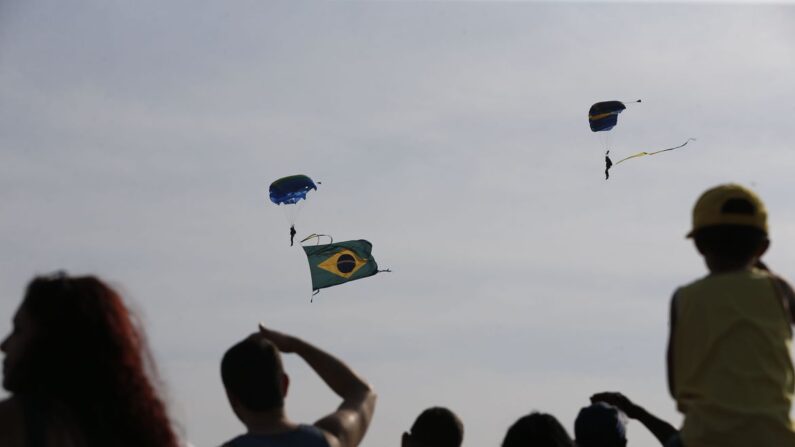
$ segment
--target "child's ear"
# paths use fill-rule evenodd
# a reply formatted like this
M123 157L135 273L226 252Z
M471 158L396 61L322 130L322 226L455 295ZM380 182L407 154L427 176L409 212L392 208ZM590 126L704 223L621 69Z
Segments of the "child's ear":
M239 410L244 408L241 403L239 399L235 396L231 394L227 393L228 399L230 403L230 405L233 409L233 411L237 414Z
M694 238L693 237L693 242L697 250L701 255L705 255L704 247L698 242L698 239Z
M770 240L767 238L765 238L759 249L758 253L757 254L757 258L761 258L761 257L768 249L770 245Z
M290 381L289 377L286 373L282 375L281 382L281 386L282 396L284 399L287 395L289 388Z

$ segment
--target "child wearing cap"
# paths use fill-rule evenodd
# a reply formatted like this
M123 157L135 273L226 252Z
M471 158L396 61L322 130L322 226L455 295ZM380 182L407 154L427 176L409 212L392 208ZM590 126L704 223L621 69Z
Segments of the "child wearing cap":
M792 290L786 282L769 272L759 260L769 246L766 208L757 195L740 185L728 184L709 189L699 198L693 210L693 227L687 237L693 239L710 272L706 277L678 289L672 298L668 358L668 378L670 391L684 417L678 442L686 447L777 446L795 446L795 429L789 415L795 390L795 378L790 351L792 337L790 309Z

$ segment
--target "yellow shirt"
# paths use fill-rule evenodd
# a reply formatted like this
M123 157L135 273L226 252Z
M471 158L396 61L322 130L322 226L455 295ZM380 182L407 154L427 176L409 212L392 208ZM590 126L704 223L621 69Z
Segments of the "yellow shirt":
M676 291L675 325L673 339L674 392L678 408L685 416L681 436L685 447L764 447L795 446L795 429L789 415L795 388L795 375L790 354L792 335L789 319L771 276L762 270L754 270L713 274Z

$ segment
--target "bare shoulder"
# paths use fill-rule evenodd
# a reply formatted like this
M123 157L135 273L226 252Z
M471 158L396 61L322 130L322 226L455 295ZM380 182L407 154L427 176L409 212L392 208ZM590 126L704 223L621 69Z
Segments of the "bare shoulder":
M331 447L341 447L341 444L339 438L338 438L324 429L320 429L323 434L328 446Z
M0 445L7 447L23 446L24 423L22 406L20 400L14 396L0 401Z
M377 395L369 386L365 384L366 388L356 395L343 402L337 410L317 421L314 425L322 431L330 447L354 447L359 446L372 419Z

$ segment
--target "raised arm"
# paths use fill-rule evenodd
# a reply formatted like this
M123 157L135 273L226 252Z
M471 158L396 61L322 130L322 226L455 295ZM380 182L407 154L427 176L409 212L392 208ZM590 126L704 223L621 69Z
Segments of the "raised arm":
M667 372L667 377L669 392L672 397L676 398L675 392L674 367L674 337L676 325L676 315L677 297L676 292L671 299L669 329L669 336L666 356Z
M789 315L791 324L795 325L795 292L789 282L780 276L771 271L763 261L757 259L755 266L770 273L773 279L776 290L781 299L783 307Z
M288 353L293 352L303 358L321 378L343 401L337 410L317 421L315 425L331 436L331 446L350 447L358 446L365 434L373 415L376 399L376 395L371 386L340 360L316 347L295 337L279 333L268 329L260 324L260 333L276 345L281 352Z
M591 402L604 402L617 408L625 413L629 418L639 420L657 439L663 445L674 435L678 432L676 428L647 411L643 408L635 404L622 394L618 392L602 392L591 396Z

